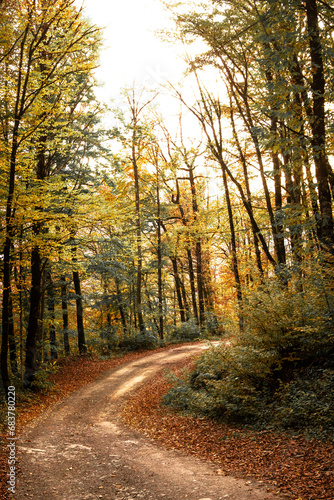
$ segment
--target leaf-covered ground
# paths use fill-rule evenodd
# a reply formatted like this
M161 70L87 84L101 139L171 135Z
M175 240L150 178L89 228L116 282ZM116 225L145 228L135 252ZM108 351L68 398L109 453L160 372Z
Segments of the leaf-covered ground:
M173 413L160 405L160 398L168 389L168 380L162 375L153 380L136 393L124 410L124 419L130 425L159 440L167 447L183 449L192 454L216 462L219 474L228 474L246 477L256 477L259 481L270 482L274 491L286 492L289 498L303 500L334 500L334 445L266 433L243 432L233 428L216 424L209 420L184 417ZM17 405L17 424L19 432L59 400L95 379L102 373L126 362L153 353L149 351L145 353L130 353L122 357L105 360L89 357L71 357L58 361L59 369L51 378L55 385L51 391L43 393L30 393L24 396L19 394ZM0 452L0 498L7 499L7 448L2 446ZM6 435L3 431L0 436L2 444L6 443Z
M247 431L216 423L211 420L203 418L199 419L174 413L160 404L161 396L167 392L169 385L166 376L162 375L148 383L129 401L124 410L124 421L130 426L140 430L147 435L157 439L169 448L183 450L198 457L217 463L219 474L253 478L270 485L271 490L286 494L289 499L297 500L334 500L334 443L325 444L315 440L307 440L302 437L294 437L268 432L257 432ZM188 360L179 370L191 364Z
M101 373L115 368L124 363L150 354L155 351L150 350L146 352L129 353L121 357L117 357L105 360L89 356L72 356L60 359L57 363L57 371L48 378L54 384L48 391L35 393L34 392L16 393L17 400L16 405L16 430L18 435L23 429L23 428L43 414L48 408L74 391L86 385L97 378ZM4 499L9 498L7 489L8 471L8 448L6 448L7 434L7 430L5 426L0 426L0 499ZM18 458L17 469L20 470L19 455Z

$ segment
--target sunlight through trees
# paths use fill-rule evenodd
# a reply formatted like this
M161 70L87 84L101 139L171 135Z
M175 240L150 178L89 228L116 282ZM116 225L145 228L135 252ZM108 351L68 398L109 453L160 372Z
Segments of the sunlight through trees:
M233 347L218 348L205 354L190 379L168 396L177 405L201 413L253 422L261 411L271 420L262 404L272 406L286 425L297 426L296 396L304 379L309 391L320 391L317 377L333 397L333 283L332 268L334 248L333 219L333 35L334 7L331 2L288 0L280 1L232 0L206 1L202 4L164 2L176 29L167 36L204 50L187 56L188 73L182 85L173 82L155 91L134 86L125 90L119 107L111 110L97 101L95 73L104 32L87 20L71 0L4 0L1 5L0 36L0 155L2 317L1 372L5 389L13 378L27 388L40 389L49 366L61 355L94 353L106 357L117 351L155 347L170 342L229 338ZM173 122L165 119L158 105L166 92L180 109ZM187 90L187 81L196 91L192 98ZM328 414L324 410L319 421L323 426Z

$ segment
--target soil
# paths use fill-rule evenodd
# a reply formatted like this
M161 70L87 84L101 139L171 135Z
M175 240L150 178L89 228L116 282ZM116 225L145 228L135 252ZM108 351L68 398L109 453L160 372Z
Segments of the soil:
M201 350L201 345L188 345L158 352L130 361L104 374L51 407L24 429L19 442L19 460L21 471L17 478L16 499L20 500L30 498L37 499L118 499L177 500L185 498L189 500L264 500L283 498L269 491L265 484L221 474L216 465L186 454L179 450L168 449L140 432L125 425L122 419L125 404L144 382Z

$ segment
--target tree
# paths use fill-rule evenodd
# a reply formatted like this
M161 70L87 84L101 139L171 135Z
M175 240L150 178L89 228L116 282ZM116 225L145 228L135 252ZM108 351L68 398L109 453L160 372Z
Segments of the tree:
M259 169L272 230L276 261L282 268L287 267L285 241L289 235L295 258L299 260L304 245L305 233L303 226L315 223L319 240L324 248L331 251L333 234L331 189L332 181L332 170L326 149L331 132L326 123L326 108L330 110L331 96L331 82L324 65L324 57L329 69L332 63L326 55L332 50L333 41L328 35L328 29L320 29L319 18L323 26L329 26L334 13L329 5L315 0L303 2L298 1L270 2L237 2L233 1L207 2L206 9L179 14L175 8L174 14L179 36L192 40L198 38L204 41L208 48L206 52L197 56L190 63L190 69L204 69L208 65L214 66L223 77L238 118L242 120L252 141ZM315 167L317 187L316 193L308 159L310 150ZM307 199L312 203L313 221L305 203ZM285 179L286 205L282 193L283 175ZM273 172L269 175L268 161L271 157ZM270 192L271 178L274 186L274 198ZM308 185L303 183L304 175L308 181ZM305 198L301 204L301 192Z
M155 94L142 103L137 96L134 88L130 91L126 91L125 96L128 108L129 118L128 122L124 121L124 117L121 118L123 127L123 131L115 130L115 135L119 137L128 151L128 156L127 160L131 165L134 183L135 209L136 243L136 296L135 300L136 306L136 315L140 332L145 334L145 328L142 304L143 263L142 246L142 229L141 188L140 184L141 176L141 166L146 160L146 149L151 140L149 128L142 119L143 110L152 103L156 96Z
M62 133L70 129L71 118L79 102L85 101L87 84L81 87L75 84L78 80L77 74L89 74L96 63L99 40L99 30L83 19L82 12L76 10L71 0L60 0L56 2L41 1L38 5L22 3L15 12L12 49L8 50L4 47L2 62L8 70L2 72L3 86L5 93L2 107L3 145L7 153L5 163L8 173L8 191L6 205L6 214L4 254L3 303L2 376L4 385L8 385L7 358L8 326L8 309L10 290L10 253L12 241L15 235L16 202L15 197L21 181L29 185L36 179L39 186L44 186L46 177L52 175L52 168L55 151L60 146L56 134L62 122L63 128ZM38 329L38 315L41 292L42 263L40 250L37 240L43 229L40 206L36 205L35 209L38 214L33 224L35 243L32 252L32 270L31 309L26 346L26 384L30 383L37 368L36 333ZM78 97L74 104L74 95Z

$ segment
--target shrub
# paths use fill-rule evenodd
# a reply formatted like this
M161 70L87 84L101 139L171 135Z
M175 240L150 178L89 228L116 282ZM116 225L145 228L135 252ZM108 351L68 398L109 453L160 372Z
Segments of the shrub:
M128 351L147 350L156 348L159 344L159 340L156 335L151 332L147 332L143 333L135 333L137 334L121 339L118 344L118 347L123 350Z
M59 368L56 363L56 361L49 363L43 363L39 370L35 373L33 381L30 388L32 391L45 392L50 391L55 384L49 380L50 375L57 372Z
M276 395L277 398L273 407L273 417L276 424L284 428L290 428L296 430L307 429L307 433L311 436L334 436L334 370L309 368L298 378L286 384L282 384Z
M313 435L334 437L334 299L331 270L323 264L313 263L311 267L300 270L290 277L289 283L283 285L278 277L272 277L244 294L244 312L245 326L244 331L235 337L232 342L224 342L202 354L191 373L183 379L175 379L172 388L164 398L164 403L183 411L250 425L256 428L270 427L305 431Z
M195 319L190 319L189 321L181 323L180 325L174 326L168 336L168 341L181 341L179 342L197 340L201 337L201 333L200 328L196 323Z

